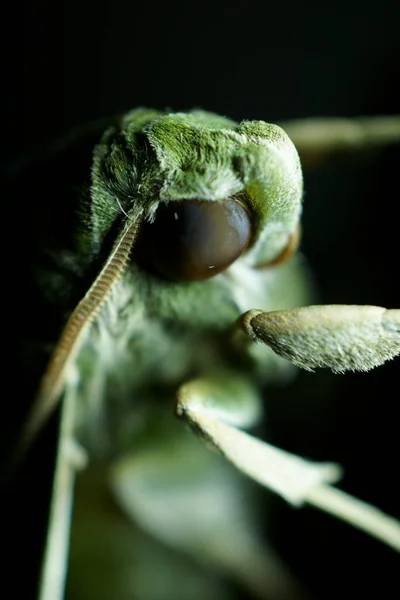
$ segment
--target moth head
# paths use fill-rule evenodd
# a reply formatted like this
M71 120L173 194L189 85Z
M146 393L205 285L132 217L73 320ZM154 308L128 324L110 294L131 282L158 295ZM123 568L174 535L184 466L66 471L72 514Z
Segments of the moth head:
M96 150L92 175L94 230L100 238L109 225L106 219L110 204L121 207L133 217L143 218L141 253L155 270L169 279L178 280L206 279L226 269L239 257L253 265L275 260L286 247L298 224L301 210L302 178L298 155L288 136L277 126L258 121L235 123L225 118L201 111L172 114L160 114L142 109L129 114L122 119L120 128L107 132Z

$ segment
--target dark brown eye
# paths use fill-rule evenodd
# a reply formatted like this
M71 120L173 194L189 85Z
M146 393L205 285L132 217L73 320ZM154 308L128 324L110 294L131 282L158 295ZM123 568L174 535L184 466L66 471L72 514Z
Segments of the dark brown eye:
M171 280L180 281L189 281L207 279L227 268L245 251L251 239L251 223L247 211L234 199L228 198L222 201L210 201L194 200L172 201L167 204L160 204L157 210L155 221L144 225L141 236L140 252L146 263L158 273Z

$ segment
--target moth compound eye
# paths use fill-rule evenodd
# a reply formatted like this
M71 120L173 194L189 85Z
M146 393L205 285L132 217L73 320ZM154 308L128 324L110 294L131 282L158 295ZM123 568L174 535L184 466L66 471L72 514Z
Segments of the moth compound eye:
M155 221L144 225L141 234L140 253L145 261L154 271L170 280L179 281L191 281L207 279L222 271L232 264L248 247L251 237L251 221L246 209L233 198L228 198L222 201L184 200L160 204L157 210Z

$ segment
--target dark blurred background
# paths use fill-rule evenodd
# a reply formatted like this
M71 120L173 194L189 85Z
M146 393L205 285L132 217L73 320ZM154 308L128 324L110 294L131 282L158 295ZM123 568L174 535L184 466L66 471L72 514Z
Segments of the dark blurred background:
M139 106L181 110L199 106L237 119L261 119L273 122L308 116L347 116L400 113L400 41L398 31L400 5L395 3L336 2L332 8L298 4L250 2L175 5L125 2L34 2L16 6L14 16L3 22L3 98L7 105L4 112L2 156L9 161L42 145L80 123ZM400 219L398 177L400 153L399 146L359 161L325 167L306 174L302 249L310 261L322 303L356 303L400 307L398 230ZM335 376L325 372L314 374L302 373L290 386L266 391L270 440L291 451L319 460L336 460L346 468L342 488L400 518L398 413L400 360L369 373ZM398 555L380 543L326 515L310 509L293 510L278 499L274 502L273 538L276 547L316 600L370 596L387 597L398 585ZM19 509L6 515L22 545L30 543L20 525ZM19 277L24 259L11 251L11 261L13 277ZM15 220L4 225L12 238L19 219L18 207L8 207ZM18 373L12 376L12 402L18 402ZM4 396L2 418L7 420L7 403L11 398ZM36 515L27 492L26 511ZM17 567L22 578L25 567L23 561Z

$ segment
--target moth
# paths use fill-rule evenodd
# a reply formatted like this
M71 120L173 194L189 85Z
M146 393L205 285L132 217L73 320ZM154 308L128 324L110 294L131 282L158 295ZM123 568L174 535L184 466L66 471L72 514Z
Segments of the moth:
M316 463L276 447L253 434L265 415L261 388L271 382L290 380L296 367L310 371L326 367L338 373L370 370L400 354L400 310L371 306L315 305L307 266L298 249L303 197L302 165L323 163L335 156L400 141L400 118L316 119L274 125L259 121L236 122L209 112L168 113L149 109L138 109L70 136L50 149L54 166L45 175L32 175L42 197L26 220L33 267L27 275L31 299L38 313L25 324L26 354L39 347L44 373L16 447L16 465L26 457L52 413L60 407L60 429L47 538L37 596L39 600L64 599L66 577L68 598L165 599L230 598L230 594L218 578L203 579L199 565L208 566L239 583L252 598L303 597L300 590L258 532L251 479L278 494L295 506L310 504L344 520L400 551L400 525L395 519L336 488L342 469L335 463ZM76 473L78 477L76 507L72 508ZM66 174L73 174L73 182L60 186ZM100 527L104 532L101 543L95 541ZM70 524L73 538L69 554Z

